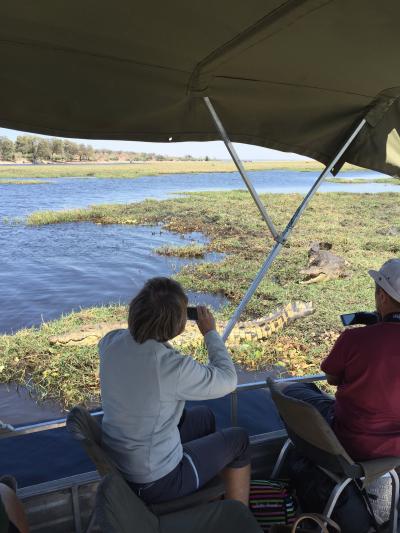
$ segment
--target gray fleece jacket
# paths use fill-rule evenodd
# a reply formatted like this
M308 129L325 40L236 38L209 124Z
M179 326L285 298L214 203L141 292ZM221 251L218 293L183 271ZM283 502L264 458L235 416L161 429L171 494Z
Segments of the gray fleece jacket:
M116 463L126 479L138 483L148 483L163 477L174 469L182 458L183 452L178 427L186 400L203 400L221 397L233 391L237 384L237 376L233 363L219 334L215 331L208 332L205 337L209 358L209 365L199 364L190 357L181 355L169 345L151 339L141 344L136 343L126 328L109 332L99 343L101 394L104 413L103 424L103 446Z

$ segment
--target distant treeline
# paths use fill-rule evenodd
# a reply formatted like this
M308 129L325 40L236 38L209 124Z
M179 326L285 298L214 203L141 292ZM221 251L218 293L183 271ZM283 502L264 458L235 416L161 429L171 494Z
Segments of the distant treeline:
M153 161L174 160L178 159L183 160L201 160L201 158L195 158L189 155L182 157L169 157L154 153L116 151L104 149L94 149L91 145L81 144L71 141L57 138L49 139L31 135L21 135L16 138L15 142L6 137L0 137L0 160L14 162L20 161L41 162L106 161ZM209 159L206 155L205 160Z

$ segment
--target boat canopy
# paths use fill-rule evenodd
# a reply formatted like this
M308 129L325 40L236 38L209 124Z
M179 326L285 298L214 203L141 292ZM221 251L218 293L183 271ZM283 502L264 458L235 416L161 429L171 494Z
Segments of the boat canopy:
M42 0L38 2L4 0L0 5L0 126L63 137L149 141L207 141L221 138L204 103L204 96L210 99L232 141L253 144L308 156L327 164L335 155L359 122L365 117L366 123L337 165L336 171L344 161L393 175L400 175L400 78L399 61L400 39L400 2L393 0L253 0L242 1L222 0L147 2L91 0Z

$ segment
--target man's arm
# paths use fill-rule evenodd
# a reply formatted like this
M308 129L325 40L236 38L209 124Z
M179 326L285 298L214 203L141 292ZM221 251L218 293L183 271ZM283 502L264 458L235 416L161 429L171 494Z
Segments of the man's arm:
M338 377L330 374L324 374L326 375L327 383L330 385L336 386L340 385L341 381L342 380Z
M331 351L321 364L321 369L326 375L328 384L335 386L337 386L343 383L345 376L345 369L348 352L348 338L349 331L346 331L342 333L336 341Z

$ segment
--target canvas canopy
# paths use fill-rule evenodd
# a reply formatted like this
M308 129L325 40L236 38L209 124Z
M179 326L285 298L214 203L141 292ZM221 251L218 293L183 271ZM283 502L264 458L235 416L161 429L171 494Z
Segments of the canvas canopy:
M163 141L204 141L220 138L201 98L208 95L232 140L298 153L328 163L359 120L366 116L368 122L344 156L346 161L391 174L400 174L400 75L399 66L400 32L398 26L400 7L398 0L236 0L204 0L197 2L182 0L135 2L131 0L79 0L39 1L3 0L0 5L0 126L65 137Z

